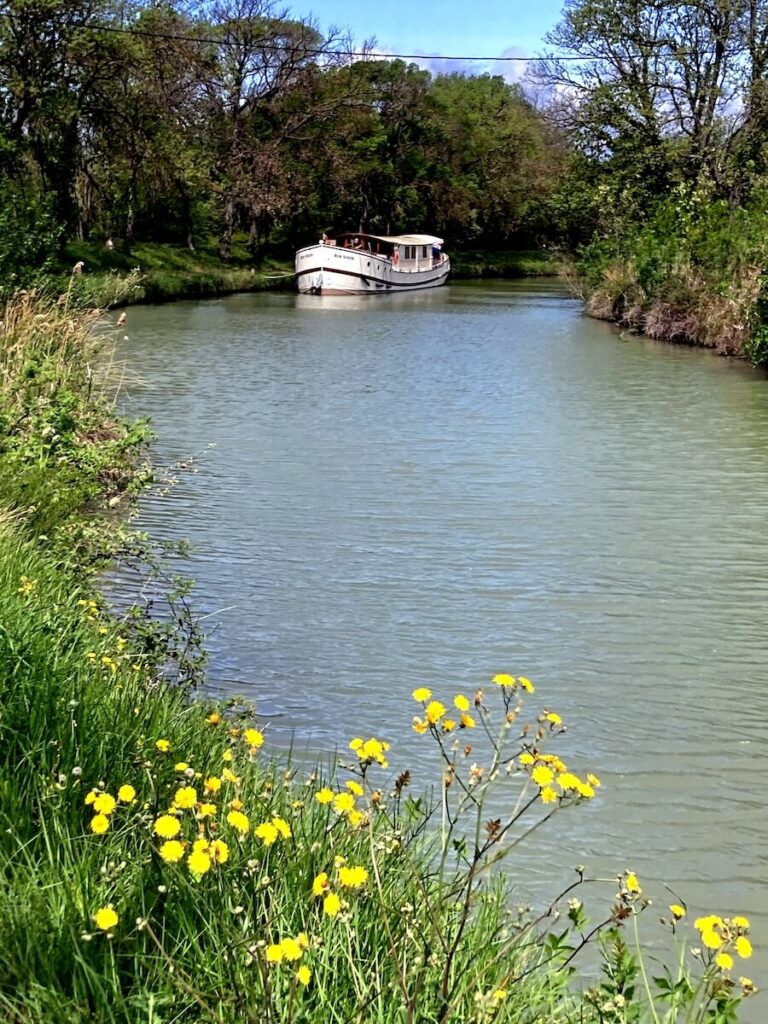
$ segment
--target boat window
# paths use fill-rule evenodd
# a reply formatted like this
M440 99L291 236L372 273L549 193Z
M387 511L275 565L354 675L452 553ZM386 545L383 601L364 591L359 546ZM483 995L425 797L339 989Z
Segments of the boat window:
M425 245L423 246L422 247L422 258L427 258L427 246Z

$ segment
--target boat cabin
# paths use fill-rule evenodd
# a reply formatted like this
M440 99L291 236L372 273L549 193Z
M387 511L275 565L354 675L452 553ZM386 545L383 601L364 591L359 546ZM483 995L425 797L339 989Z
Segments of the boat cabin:
M443 257L442 250L443 239L428 235L377 236L364 233L345 232L333 239L323 236L322 244L361 251L389 259L395 268L405 271L416 271L428 269L440 263Z

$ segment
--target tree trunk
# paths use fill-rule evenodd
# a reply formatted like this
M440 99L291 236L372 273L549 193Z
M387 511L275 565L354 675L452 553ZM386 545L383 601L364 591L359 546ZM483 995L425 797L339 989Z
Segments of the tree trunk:
M225 220L224 229L219 240L219 255L224 260L229 260L231 257L231 246L234 227L235 208L234 199L230 196L227 199L225 209Z

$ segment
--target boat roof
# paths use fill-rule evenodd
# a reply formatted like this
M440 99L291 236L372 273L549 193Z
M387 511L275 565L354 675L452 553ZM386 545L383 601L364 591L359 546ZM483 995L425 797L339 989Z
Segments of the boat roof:
M407 234L392 236L382 236L364 233L365 232L345 232L342 234L375 239L392 244L413 245L423 245L442 244L444 240L438 237L426 234Z

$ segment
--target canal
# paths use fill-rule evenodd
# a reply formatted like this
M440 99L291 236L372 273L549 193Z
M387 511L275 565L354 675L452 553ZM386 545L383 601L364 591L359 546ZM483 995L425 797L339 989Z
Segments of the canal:
M153 419L156 462L169 463L199 454L196 473L182 472L171 493L145 499L138 524L159 538L189 538L195 551L184 569L196 579L196 606L209 617L212 686L255 699L273 744L323 756L361 732L390 739L393 767L411 767L417 780L439 779L423 739L410 731L412 688L427 685L440 697L472 692L495 672L526 673L538 686L531 706L554 708L570 727L557 751L578 771L594 771L604 783L595 801L562 814L516 855L513 867L521 901L552 893L576 863L609 877L630 866L653 892L659 911L683 897L694 911L746 913L752 920L756 957L737 972L766 981L768 939L768 793L760 775L768 733L768 544L768 384L761 373L709 354L630 337L580 316L580 306L555 281L453 284L432 293L355 299L266 294L129 310L122 355L143 384L131 387L126 410Z

